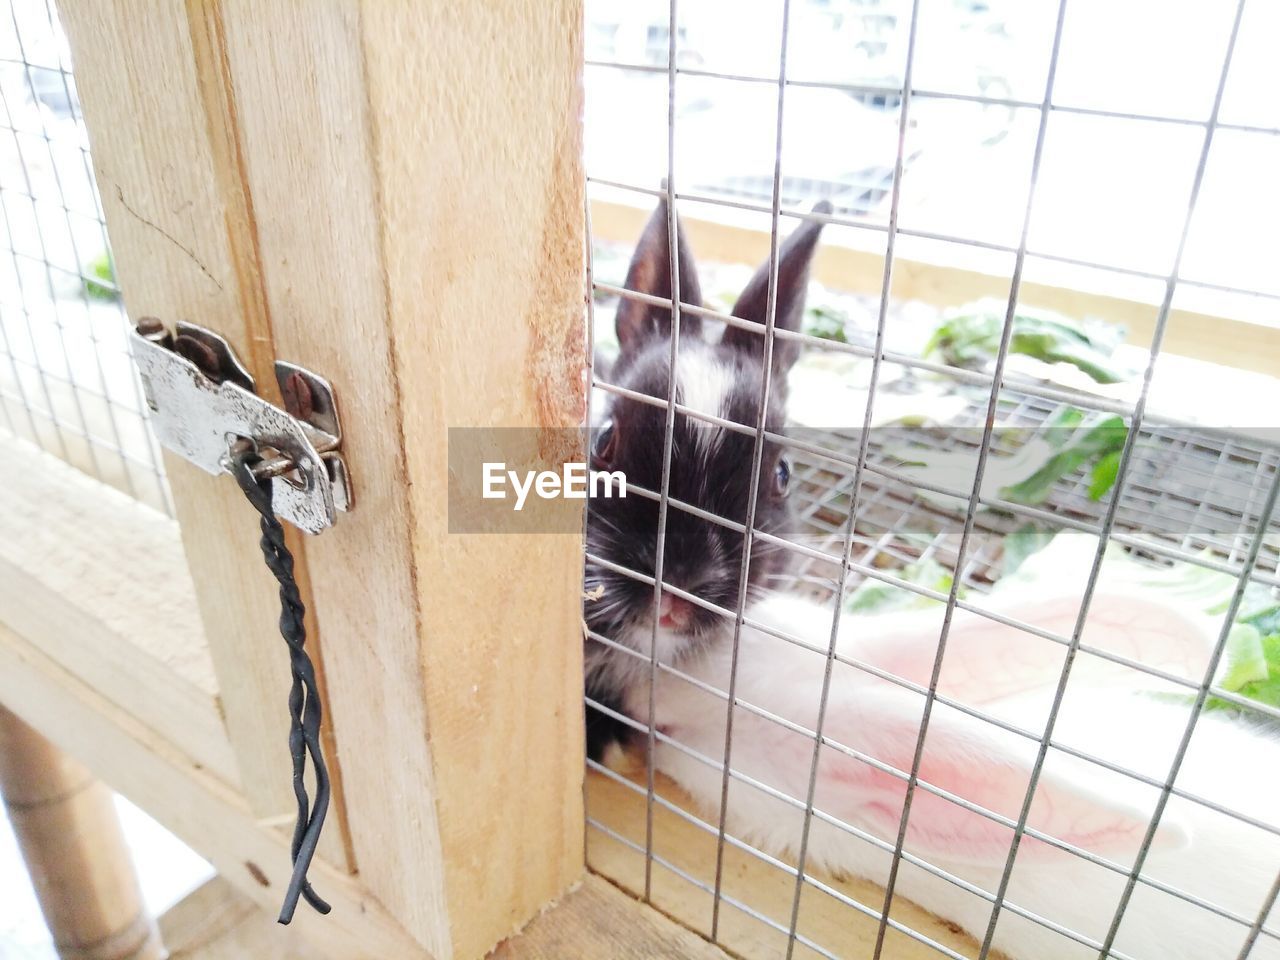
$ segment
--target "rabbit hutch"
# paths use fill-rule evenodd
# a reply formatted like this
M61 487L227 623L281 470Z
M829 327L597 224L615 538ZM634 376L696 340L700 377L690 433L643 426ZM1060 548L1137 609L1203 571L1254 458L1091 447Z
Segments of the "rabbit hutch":
M1271 421L1280 405L1278 7L1264 0L1195 4L1085 0L483 0L462 4L364 0L7 0L0 15L0 700L0 791L57 955L88 960L182 956L464 958L682 957L1012 960L1267 960L1280 954L1280 438ZM209 862L215 876L158 917L144 902L115 791Z

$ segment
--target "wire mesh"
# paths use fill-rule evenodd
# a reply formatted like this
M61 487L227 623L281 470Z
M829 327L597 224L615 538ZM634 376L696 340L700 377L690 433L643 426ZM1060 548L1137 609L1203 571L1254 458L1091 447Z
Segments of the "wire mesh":
M717 4L682 3L630 15L601 0L588 7L588 196L616 203L663 197L669 206L671 296L625 290L620 275L588 257L592 330L606 339L611 307L622 300L677 307L673 313L764 334L767 358L778 343L871 364L855 425L766 429L770 363L754 423L694 409L677 396L675 375L664 398L613 384L606 363L592 372L593 408L629 402L660 408L666 423L661 486L630 491L660 504L659 557L669 517L687 514L733 531L745 541L734 598L712 602L666 578L661 564L638 570L588 549L587 563L652 588L654 614L646 651L588 628L587 644L642 663L648 675L648 715L639 719L588 696L588 707L645 737L649 759L661 747L717 774L720 804L708 813L667 791L643 757L643 782L591 759L588 769L620 791L643 798L646 827L638 838L597 799L588 807L588 840L603 838L641 860L641 882L596 843L605 871L731 950L754 955L843 956L852 940L813 921L817 893L873 923L867 957L897 956L907 943L943 956L987 958L1007 916L1052 932L1086 956L1145 959L1116 946L1131 899L1156 892L1224 923L1221 957L1270 956L1280 942L1272 911L1280 881L1271 874L1257 904L1242 910L1216 891L1170 879L1145 863L1167 804L1184 802L1273 837L1280 823L1242 802L1197 791L1177 777L1198 723L1209 704L1274 725L1280 709L1226 687L1218 670L1245 594L1275 598L1280 582L1280 445L1267 429L1232 429L1147 406L1176 304L1195 303L1236 315L1280 299L1265 271L1213 267L1205 253L1206 196L1218 200L1218 169L1230 149L1267 154L1280 128L1273 115L1242 105L1238 50L1256 59L1255 32L1266 16L1242 0L1206 28L1197 91L1169 101L1081 86L1091 39L1084 26L1102 14L1081 1L1037 4L1044 30L1037 64L1007 82L976 71L979 93L939 82L937 33L948 14L935 3L780 3L752 6L772 51L728 60L698 43L698 23L726 15ZM1007 369L1024 274L1034 264L1063 268L1064 285L1097 282L1091 274L1155 283L1152 346L1130 393L1084 390ZM1184 676L1092 645L1086 628L1095 591L1115 551L1152 569L1209 571L1234 583L1205 675ZM945 245L960 263L962 247L1003 258L1010 288L993 365L969 370L900 348L884 335L902 310L894 297L895 242L899 237ZM1166 128L1184 133L1185 179L1151 187L1166 238L1118 245L1095 223L1081 235L1105 256L1044 229L1063 203L1062 140L1098 121L1121 131ZM789 222L820 222L862 238L880 236L883 273L870 324L843 329L838 339L775 327L779 236ZM1169 768L1142 769L1084 750L1054 734L1077 657L1106 659L1191 704ZM977 220L972 204L933 225L914 190L930 185L912 119L915 104L973 106L998 119L992 144L1021 139L1025 169L1007 192L1017 200L1003 233ZM1061 647L1064 659L1043 726L1027 728L940 691L949 625L961 610ZM795 527L784 532L758 528L753 494L743 519L726 518L671 495L670 467L676 418L754 438L753 456L740 467L755 492L766 442L791 456ZM1137 783L1159 796L1135 855L1111 860L1028 825L1044 763L1061 753ZM929 782L920 770L934 702L1031 742L1037 748L1020 812L1008 817ZM764 322L743 321L717 305L681 302L675 213L695 212L768 237L769 308ZM1053 632L989 606L986 599L1011 566L1014 541L1047 532L1086 533L1094 544L1073 629ZM931 679L912 680L846 656L837 643L849 598L870 585L935 603L942 623ZM924 709L914 751L897 767L824 731L832 669L850 667L923 696ZM1035 912L1009 895L1023 837L1053 846L1106 871L1119 894L1084 931ZM832 176L814 175L787 138L816 141L787 120L790 93L804 90L835 91L892 118L893 136ZM1113 454L1110 495L1100 495L1085 464L1059 472L1031 502L984 482L984 471L998 476L1062 423L1111 414L1123 417L1123 443ZM913 795L922 791L1009 828L1008 854L988 883L975 883L916 854L908 841ZM826 659L815 724L805 725L743 698L736 686L743 630L776 638ZM820 761L834 751L907 783L895 835L877 835L824 811L816 790ZM708 683L659 650L657 611L665 594L719 615L729 668L724 686ZM905 863L982 901L967 950L915 928L895 896L895 879ZM742 715L808 740L807 789L786 793L734 766L735 723ZM753 541L791 553L796 563L770 587L826 605L831 633L821 637L757 619L746 579ZM858 45L888 44L899 58L881 81L820 77L811 23L791 30L796 16L835 25L858 19ZM810 862L810 828L837 829L888 855L880 893L858 893ZM656 714L655 690L668 677L716 700L725 736L720 757L690 746ZM756 833L735 835L730 814L740 783L803 815L799 842L779 846ZM640 151L648 76L664 78L665 129L651 131L665 148L661 188L592 141ZM940 379L954 402L944 421L898 429L873 425L877 399L935 390ZM747 86L776 101L738 114L740 127L721 144L695 133L686 115ZM777 895L760 900L758 888L732 882L729 859L740 854L778 874ZM698 855L664 842L654 821L671 816L714 844ZM593 83L604 100L631 84L624 120L634 135L618 136L616 103L592 110ZM659 898L654 869L679 879L691 902ZM927 561L949 574L941 585L923 585L909 574ZM982 202L997 188L940 179L941 190L972 189ZM917 468L933 460L967 464L968 472L932 473ZM755 933L725 932L725 909ZM1235 402L1241 410L1258 399L1243 382ZM677 371L681 337L672 335L668 370ZM753 165L740 157L773 135ZM835 202L832 213L807 210L818 198ZM957 5L980 20L988 6Z
M51 0L11 0L0 13L0 209L6 256L0 259L0 428L22 441L29 442L140 501L171 514L172 508L158 446L147 424L147 411L125 340L128 324L114 276L111 254L68 49Z

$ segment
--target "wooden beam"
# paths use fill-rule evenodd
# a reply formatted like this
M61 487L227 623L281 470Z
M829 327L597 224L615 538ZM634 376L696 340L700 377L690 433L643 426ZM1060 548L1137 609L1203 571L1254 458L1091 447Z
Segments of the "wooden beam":
M455 535L448 532L448 428L526 426L539 459L553 465L580 452L561 429L579 424L583 410L581 95L581 0L394 5L376 0L315 2L72 0L66 12L126 300L132 312L193 320L228 335L262 381L273 356L302 363L334 381L358 505L333 530L300 546L301 568L311 581L353 863L363 883L425 947L441 958L478 956L560 894L582 871L581 782L580 537ZM225 478L206 480L175 469L175 495L229 718L243 779L259 810L273 807L280 659L264 637L275 617L240 496Z
M260 384L271 389L273 351L256 268L247 197L235 188L237 159L226 141L227 105L216 97L219 66L179 0L68 0L58 6L75 59L77 82L90 135L95 173L111 237L114 261L130 317L159 316L170 324L183 319L217 330L229 339ZM169 454L165 461L199 609L245 794L258 817L282 817L294 808L287 755L288 717L283 700L291 679L283 645L269 641L279 607L274 583L263 569L254 514L233 482L207 475Z
M303 544L306 564L320 586L313 602L325 636L324 667L336 680L328 686L328 728L347 767L342 792L349 808L352 852L365 881L436 954L447 957L450 947L439 832L431 808L435 788L421 678L419 619L410 536L399 390L392 362L381 248L381 227L358 11L348 2L303 4L284 2L200 4L205 32L219 43L224 85L231 91L245 189L253 195L263 286L278 355L332 377L337 393L358 506L332 530Z
M1170 312L1163 349L1167 352L1280 377L1280 328L1176 308ZM915 300L946 309L984 298L1008 299L1010 277L912 259L899 253L895 260L892 295L902 301ZM1095 317L1126 327L1126 342L1149 348L1158 311L1155 304L1092 291L1023 280L1019 299L1025 305L1058 311L1078 318ZM700 260L757 265L769 256L768 232L744 225L740 216L717 217L706 204L695 204L681 221ZM878 235L866 246L851 246L848 234L827 233L813 261L812 279L834 290L879 296L883 277L882 238ZM591 203L593 239L633 246L651 211L648 197L636 204L594 198Z
M625 957L629 960L657 960L678 957L687 960L728 960L728 955L710 943L623 892L600 876L588 875L580 885L553 908L540 915L518 936L502 943L491 955L492 960L594 960L605 957Z
M677 956L686 960L729 960L726 953L632 898L598 876L588 875L581 884L529 923L520 933L500 943L490 955L491 960L597 960L624 956L630 960L666 960ZM263 911L221 877L214 877L159 918L160 928L172 960L239 960L245 956L259 960L312 960L320 954L291 938Z
M733 955L748 960L768 960L785 953L795 886L794 876L732 845L726 847L722 891L731 901L721 907L718 942ZM685 878L690 877L709 887L713 884L716 859L715 817L708 818L713 830L703 830L659 803L654 810L654 853L684 873L685 877L656 862L652 870L652 905L696 933L710 934L712 895ZM808 884L803 892L797 932L836 956L865 957L873 953L879 922ZM587 777L588 815L614 833L643 848L646 824L644 774L638 767L630 772L638 791L595 771ZM589 867L638 897L644 888L644 853L591 826L588 837ZM892 910L893 919L966 957L977 957L978 944L956 926L896 896ZM883 904L883 888L868 881L818 874L824 883L876 912ZM885 942L885 955L896 960L933 960L940 955L934 948L891 928ZM670 779L658 777L657 794L664 799L708 821L706 815ZM799 942L793 955L804 960L819 960L823 955ZM769 919L769 924L736 906L736 902Z
M223 723L216 679L195 604L193 583L186 569L178 527L174 521L25 444L7 445L0 471L5 507L0 512L0 622L26 638L116 706L166 738L196 762L230 785L239 787L239 772Z
M578 598L581 560L570 538L453 537L447 527L447 429L454 426L564 427L577 423L582 356L578 110L581 12L576 3L475 4L461 7L366 5L273 3L223 4L222 21L278 352L336 378L360 506L332 533L306 544L326 646L334 727L343 759L353 848L365 883L438 955L477 956L562 890L581 870ZM410 802L425 814L403 816Z
M367 77L386 309L386 327L366 326L388 348L404 443L392 482L408 526L417 638L386 636L382 669L423 696L421 713L430 743L450 942L456 956L477 956L534 915L582 873L581 538L576 535L452 534L448 522L448 430L457 427L531 427L544 466L582 457L576 445L566 448L564 428L579 425L584 411L585 327L583 319L581 127L582 7L580 0L489 0L464 4L394 4L369 0L362 5L362 57ZM379 769L364 771L367 843L385 865L399 854L373 792ZM420 889L393 871L370 881L399 915L419 909ZM350 657L352 714L360 697L385 695L386 684L363 657ZM389 580L399 559L377 545L357 555L370 581ZM401 754L419 741L424 728L408 722L390 733L388 744Z
M279 925L271 914L261 909L222 877L215 876L190 893L159 918L160 929L171 960L317 960L324 955Z
M303 909L287 929L271 922L288 876L287 832L258 824L242 798L23 638L0 626L0 702L111 784L210 860L238 895L227 897L221 883L160 922L178 956L217 957L219 952L201 952L202 939L226 947L219 935L248 921L246 898L264 921L241 929L259 956L307 957L316 952L339 960L428 959L429 955L355 879L318 863L312 871L316 886L334 905L333 913L323 918ZM645 960L676 956L699 960L724 960L725 953L598 877L590 876L495 949L495 960L594 960L599 957L624 956ZM600 777L591 778L595 812L610 809L609 823L630 835L643 831L643 803L600 791ZM658 903L665 909L674 902L673 916L686 923L681 901L688 893L660 880ZM592 851L607 873L616 873L625 884L627 870L596 845ZM684 844L684 835L667 833L672 818L659 812L660 843ZM759 882L763 871L746 871L735 860L730 868L746 883ZM831 911L827 923L847 922L848 916ZM936 937L940 921L923 928ZM686 857L695 861L701 854L694 848ZM765 956L749 950L738 955Z

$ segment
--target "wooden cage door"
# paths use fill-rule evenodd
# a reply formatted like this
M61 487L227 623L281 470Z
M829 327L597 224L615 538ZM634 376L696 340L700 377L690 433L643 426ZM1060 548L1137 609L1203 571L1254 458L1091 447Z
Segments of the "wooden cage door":
M465 426L572 427L581 421L584 362L581 135L582 10L580 0L483 0L467 3L395 3L372 0L61 0L119 278L130 316L195 322L227 337L269 397L276 358L303 364L334 383L357 505L320 537L290 534L309 615L309 644L325 688L327 755L339 785L315 881L321 895L337 884L339 908L323 919L300 907L297 923L321 945L364 943L373 956L412 951L439 958L480 956L577 881L582 871L581 545L577 536L449 534L447 428ZM230 477L210 477L170 456L165 459L240 785L208 787L210 810L241 809L234 826L188 821L184 835L232 881L266 904L276 904L288 873L287 842L293 805L286 745L288 659L275 627L279 600L259 552L256 516ZM257 830L270 840L268 862L241 863L221 847L230 830Z

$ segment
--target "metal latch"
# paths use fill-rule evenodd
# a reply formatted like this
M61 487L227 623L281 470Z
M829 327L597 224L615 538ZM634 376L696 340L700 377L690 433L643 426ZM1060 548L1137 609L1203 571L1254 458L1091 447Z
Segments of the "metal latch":
M272 484L272 504L277 515L309 533L317 533L334 524L337 511L349 511L352 503L350 479L341 451L342 436L332 388L326 380L297 365L277 360L273 368L286 406L284 411L257 394L254 381L225 339L212 331L180 321L172 335L157 318L143 318L129 338L159 443L210 474L228 472L232 447L252 442L262 459L253 469L255 476L279 478L282 482Z

